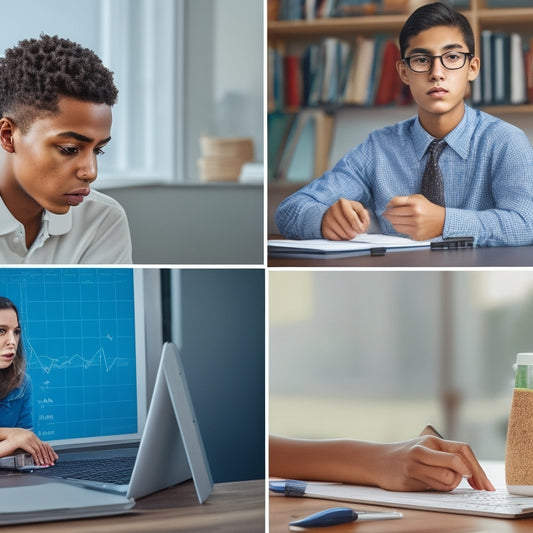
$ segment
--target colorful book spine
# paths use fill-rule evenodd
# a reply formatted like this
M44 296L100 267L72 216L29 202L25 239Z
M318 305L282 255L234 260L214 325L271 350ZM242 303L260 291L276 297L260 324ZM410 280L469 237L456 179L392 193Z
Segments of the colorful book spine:
M302 104L302 81L301 58L296 55L286 55L283 59L284 71L285 105L289 107L300 107Z
M529 47L526 51L524 59L525 64L524 66L526 82L526 93L528 102L533 103L533 39L532 37L529 43Z

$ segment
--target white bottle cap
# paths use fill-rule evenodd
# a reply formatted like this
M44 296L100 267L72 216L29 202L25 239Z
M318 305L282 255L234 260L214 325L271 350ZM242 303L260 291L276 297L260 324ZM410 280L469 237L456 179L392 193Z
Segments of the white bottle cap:
M518 355L517 353L516 361L517 365L533 365L533 353L519 353Z

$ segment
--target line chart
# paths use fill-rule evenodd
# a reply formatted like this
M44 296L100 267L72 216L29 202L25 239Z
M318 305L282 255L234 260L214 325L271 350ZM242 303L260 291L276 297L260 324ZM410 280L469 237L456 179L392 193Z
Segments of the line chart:
M70 356L46 357L40 357L30 343L26 343L30 347L26 346L27 364L29 369L39 369L44 373L49 374L55 369L78 368L82 368L86 370L92 367L103 368L107 374L116 365L125 364L129 364L129 358L122 358L116 357L109 359L106 355L105 350L102 346L90 357L86 358L82 355L77 353Z

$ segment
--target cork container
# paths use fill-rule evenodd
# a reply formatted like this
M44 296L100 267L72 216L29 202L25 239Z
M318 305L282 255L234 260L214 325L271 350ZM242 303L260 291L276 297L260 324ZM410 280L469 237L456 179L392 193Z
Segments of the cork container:
M507 434L505 462L506 482L508 491L513 494L533 496L533 353L521 353L517 355L517 367Z

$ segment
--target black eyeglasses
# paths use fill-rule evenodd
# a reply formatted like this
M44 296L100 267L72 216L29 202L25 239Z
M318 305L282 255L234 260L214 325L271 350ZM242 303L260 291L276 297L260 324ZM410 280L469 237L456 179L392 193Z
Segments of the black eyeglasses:
M412 71L420 73L421 72L428 72L432 70L435 58L439 58L442 65L448 70L456 70L460 69L465 65L467 58L470 59L474 56L469 52L450 51L445 54L433 56L425 54L416 54L402 59Z

